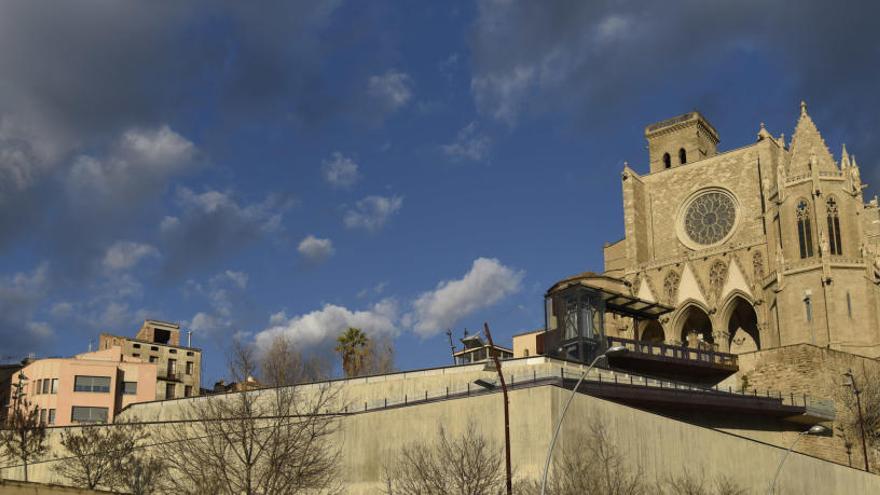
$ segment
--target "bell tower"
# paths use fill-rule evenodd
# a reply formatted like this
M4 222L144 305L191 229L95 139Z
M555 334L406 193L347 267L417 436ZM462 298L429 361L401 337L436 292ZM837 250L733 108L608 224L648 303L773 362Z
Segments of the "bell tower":
M645 128L645 136L648 142L650 167L650 173L654 173L712 157L717 153L717 146L719 139L717 132L711 124L698 112L694 111L650 125Z

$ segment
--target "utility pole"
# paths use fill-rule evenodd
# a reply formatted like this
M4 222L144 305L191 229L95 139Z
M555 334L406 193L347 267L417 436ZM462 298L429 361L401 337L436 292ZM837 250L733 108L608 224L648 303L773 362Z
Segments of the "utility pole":
M503 374L500 361L496 352L489 328L488 324L484 322L484 331L490 347L490 351L501 385L504 403L504 418L505 440L506 479L506 491L507 495L512 495L512 490L511 454L510 447L509 405L508 393L506 383Z
M850 379L850 383L848 384L852 389L856 399L861 439L865 470L866 472L870 472L865 433L864 423L860 399L861 392L857 387L856 381L851 369L843 374Z
M447 336L449 342L453 364L456 364L455 359L455 353L456 351L455 346L453 342L451 329L447 329L445 333Z

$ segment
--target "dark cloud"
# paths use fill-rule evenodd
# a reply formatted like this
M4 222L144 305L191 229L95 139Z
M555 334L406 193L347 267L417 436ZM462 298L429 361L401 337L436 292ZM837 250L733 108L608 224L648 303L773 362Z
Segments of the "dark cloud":
M193 163L211 160L197 149L191 136L210 134L201 127L221 127L221 134L250 117L309 123L334 115L325 74L324 57L332 49L323 35L337 10L339 1L268 1L256 6L237 1L71 2L12 0L0 4L0 147L0 251L26 236L39 241L46 255L53 258L53 274L74 283L93 273L110 243L135 235L131 226L153 222L169 184L194 170ZM359 92L366 93L367 73L361 76ZM175 123L197 128L181 130Z
M211 262L229 255L243 247L282 230L282 214L292 202L272 195L260 203L242 204L230 193L213 190L197 193L185 187L177 190L177 201L181 211L178 216L169 216L163 219L159 227L163 242L164 274L168 279L178 279L188 272L208 266Z
M481 113L512 125L525 114L549 112L598 127L618 118L626 118L648 98L673 100L689 109L696 105L710 115L728 112L734 98L741 98L756 108L756 116L780 110L783 106L795 115L797 102L802 98L812 103L811 109L824 131L832 128L861 148L863 154L878 156L880 144L864 131L880 127L880 114L865 108L876 108L880 100L876 87L880 84L880 35L875 28L880 4L864 1L841 5L817 0L797 2L704 2L693 0L678 2L561 1L541 2L482 0L472 36L473 62L472 92ZM738 90L749 95L735 96Z
M48 265L42 264L29 273L18 273L12 276L0 278L0 340L3 344L0 354L0 360L18 360L49 342L53 336L53 331L48 323L37 321L36 314L47 290L48 272Z

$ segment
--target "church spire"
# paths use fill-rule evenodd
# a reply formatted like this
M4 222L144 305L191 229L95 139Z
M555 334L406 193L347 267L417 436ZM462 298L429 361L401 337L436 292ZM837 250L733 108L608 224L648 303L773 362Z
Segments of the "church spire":
M850 160L849 155L847 151L845 143L842 145L842 149L840 165L841 170L845 171L850 165Z
M807 111L806 103L801 101L801 111L790 146L791 159L790 164L790 172L797 175L798 171L808 172L811 164L811 155L815 155L814 164L819 170L828 171L837 171L837 166L821 134Z

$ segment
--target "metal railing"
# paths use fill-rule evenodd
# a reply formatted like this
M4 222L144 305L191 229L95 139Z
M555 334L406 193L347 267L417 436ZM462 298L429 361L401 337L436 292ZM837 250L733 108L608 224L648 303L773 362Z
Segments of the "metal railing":
M737 355L721 352L710 349L695 348L656 342L648 342L616 337L607 337L609 346L622 346L632 353L664 357L683 360L697 361L726 366L734 367L738 366Z
M747 399L769 400L784 406L803 408L808 412L834 418L834 401L817 399L804 394L784 393L780 391L749 389L736 389L732 387L704 387L692 384L594 368L583 381L585 385L598 385L636 387L654 390L678 391L711 395L717 397L733 397ZM403 394L396 397L362 401L353 400L345 406L343 412L348 413L365 412L459 398L500 392L500 387L488 388L482 387L472 382L463 385ZM565 387L567 380L571 382L579 379L584 370L569 366L562 366L551 370L538 372L535 368L529 372L504 372L510 390L551 384Z

